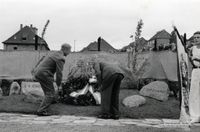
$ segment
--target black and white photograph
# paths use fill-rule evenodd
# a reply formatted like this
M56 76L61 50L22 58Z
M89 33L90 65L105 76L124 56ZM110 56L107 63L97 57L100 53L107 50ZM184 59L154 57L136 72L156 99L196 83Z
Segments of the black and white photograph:
M0 132L189 132L200 132L200 15L200 0L0 0L0 117Z

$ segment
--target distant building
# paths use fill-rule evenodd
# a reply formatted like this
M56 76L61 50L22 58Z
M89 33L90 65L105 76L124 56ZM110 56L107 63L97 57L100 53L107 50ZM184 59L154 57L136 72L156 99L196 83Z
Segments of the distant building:
M107 42L102 38L101 39L99 36L98 41L91 42L88 46L82 49L81 52L85 52L96 51L103 51L113 53L117 52L118 51L114 48Z
M171 36L167 31L163 29L164 30L159 31L151 38L150 39L148 42L148 47L150 47L152 49L156 50L160 50L160 48L163 48L170 45L170 42Z
M145 38L141 37L140 39L139 37L137 50L140 51L146 51L148 47L147 46L147 42L148 42ZM135 42L132 42L128 45L123 47L120 51L122 52L126 52L128 48L129 50L130 47L134 47Z
M17 50L20 51L27 51L40 50L45 51L50 50L48 46L48 45L45 40L37 35L37 28L32 26L33 25L23 27L22 23L20 26L20 30L9 38L3 42L4 46L4 50L9 51Z

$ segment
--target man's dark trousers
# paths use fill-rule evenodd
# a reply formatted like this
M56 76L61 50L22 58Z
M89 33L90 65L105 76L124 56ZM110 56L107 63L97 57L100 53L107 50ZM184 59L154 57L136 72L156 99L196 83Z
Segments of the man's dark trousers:
M105 88L103 83L102 85L101 94L101 110L103 114L115 115L119 115L119 96L121 80L123 79L123 75L117 73L113 75L112 76L109 80L110 80L109 84L105 84L106 86Z
M52 77L48 77L47 73L45 72L40 73L38 76L36 76L37 81L39 82L41 86L45 96L40 106L37 111L37 112L41 112L46 111L49 106L51 105L55 98L55 89L54 89Z

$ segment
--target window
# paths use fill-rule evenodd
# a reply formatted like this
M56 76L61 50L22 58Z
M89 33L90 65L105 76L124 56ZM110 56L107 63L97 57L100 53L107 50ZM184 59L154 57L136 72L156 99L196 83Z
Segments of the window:
M26 40L27 38L26 37L22 37L22 40Z
M22 40L27 40L28 34L24 33L22 35Z
M15 47L12 48L15 50L17 50L19 48L15 46Z

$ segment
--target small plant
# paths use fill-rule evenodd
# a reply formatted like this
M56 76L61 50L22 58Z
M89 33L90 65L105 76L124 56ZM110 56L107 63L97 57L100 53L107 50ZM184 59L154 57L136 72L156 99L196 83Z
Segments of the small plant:
M138 24L136 28L135 37L135 43L133 45L133 55L132 53L133 57L132 66L133 73L136 73L137 71L136 67L137 63L137 58L141 51L139 49L139 43L140 45L139 41L142 31L143 22L141 18L138 22Z

